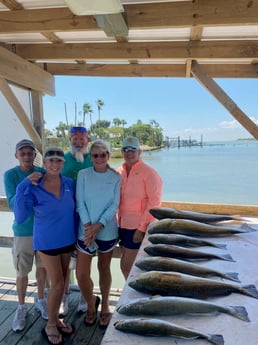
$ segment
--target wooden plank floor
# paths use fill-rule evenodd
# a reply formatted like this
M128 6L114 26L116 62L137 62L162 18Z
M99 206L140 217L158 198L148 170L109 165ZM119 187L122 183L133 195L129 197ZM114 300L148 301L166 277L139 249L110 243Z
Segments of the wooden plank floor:
M49 343L41 336L41 331L47 322L41 318L39 312L34 309L34 299L36 295L36 286L31 285L28 287L26 303L29 311L27 321L27 325L24 331L14 333L11 328L13 319L17 306L17 298L16 287L13 283L7 282L0 282L0 345L45 345ZM72 289L71 291L69 303L69 314L65 317L65 321L72 323L75 327L75 333L70 337L65 337L65 345L79 344L98 345L101 343L105 331L98 328L98 323L90 327L86 327L83 322L85 315L78 315L76 309L79 299L79 293L78 289ZM120 291L111 291L110 304L111 311L113 313L120 295ZM95 292L99 295L98 291Z

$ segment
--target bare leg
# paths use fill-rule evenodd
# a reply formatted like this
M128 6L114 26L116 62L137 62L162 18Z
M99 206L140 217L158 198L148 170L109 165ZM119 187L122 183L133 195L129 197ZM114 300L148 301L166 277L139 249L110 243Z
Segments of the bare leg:
M77 252L76 271L76 275L81 292L88 304L88 308L87 312L86 319L85 319L87 323L92 324L95 322L96 318L96 309L95 305L96 301L96 297L93 294L93 289L94 285L92 280L90 276L91 272L91 268L92 256L82 253L79 251Z
M59 335L58 337L53 337L49 336L49 340L53 343L59 343L61 338L61 337L57 328L58 324L60 323L59 318L59 309L63 294L65 282L65 279L70 261L71 253L64 254L53 256L46 255L41 252L39 252L40 257L45 267L51 283L49 292L48 297L48 320L47 325L45 330L47 334Z
M24 276L26 277L16 277L16 286L18 297L18 301L20 305L23 305L25 303L25 299L26 293L28 282L28 276Z
M100 289L102 297L102 301L101 312L102 314L111 312L110 311L109 306L109 296L112 280L111 272L110 269L110 265L113 251L111 251L107 253L103 253L99 252L98 255L98 263L99 277L99 281Z
M127 279L129 275L130 271L132 267L138 252L138 249L129 249L122 246L121 247L121 256L120 267L125 279Z
M66 277L65 284L64 292L65 294L69 294L70 292L70 277L71 271L72 270L68 269Z
M47 276L45 268L41 267L36 267L36 276L38 291L38 297L39 299L43 299L44 297L44 292L46 280L46 276Z

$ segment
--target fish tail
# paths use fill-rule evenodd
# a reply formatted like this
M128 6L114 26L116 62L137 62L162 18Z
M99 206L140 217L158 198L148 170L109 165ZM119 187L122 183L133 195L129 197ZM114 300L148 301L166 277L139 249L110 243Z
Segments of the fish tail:
M242 287L242 289L241 289L244 294L255 298L258 298L258 290L257 290L255 285L251 284L252 285L247 285Z
M241 283L241 282L238 277L238 273L234 272L227 272L225 275L225 276L227 279Z
M231 315L236 317L237 318L247 322L250 322L250 320L248 316L248 314L245 307L241 306L230 306L231 310L230 308L230 313Z
M216 334L212 334L214 335L210 335L208 340L213 344L216 345L224 345L224 339L222 335Z
M227 261L235 262L235 261L230 254L225 254L220 256L222 257L222 258Z

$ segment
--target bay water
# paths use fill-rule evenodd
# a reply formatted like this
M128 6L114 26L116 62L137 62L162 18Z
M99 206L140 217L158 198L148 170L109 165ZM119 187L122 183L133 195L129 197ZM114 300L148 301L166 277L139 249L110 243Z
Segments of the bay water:
M165 148L155 151L146 151L142 153L142 159L159 173L163 181L162 201L173 201L228 204L258 205L258 141L252 141L241 140L232 142L219 142L207 143L202 146L198 146L174 148ZM2 258L0 262L0 277L15 277L10 251L10 249L0 248L0 254ZM112 287L118 288L122 288L124 284L124 280L119 269L119 259L112 260L112 270L113 280ZM11 225L13 217L12 213L0 212L1 222L1 235L12 235ZM92 271L95 286L98 286L98 277L96 267L96 258L94 258L94 263ZM112 159L109 164L115 168L121 165L123 161L122 159ZM32 272L29 278L34 280L34 272Z

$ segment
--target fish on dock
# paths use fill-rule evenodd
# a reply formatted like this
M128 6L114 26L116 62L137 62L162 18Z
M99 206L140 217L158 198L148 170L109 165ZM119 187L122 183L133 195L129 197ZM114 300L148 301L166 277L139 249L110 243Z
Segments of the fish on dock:
M208 334L200 332L196 330L180 326L170 322L158 319L137 318L135 319L119 320L114 323L114 327L118 330L127 333L131 333L146 336L150 336L161 337L165 336L191 340L200 338L205 339L211 343L215 345L224 345L224 340L222 335L212 334Z
M232 293L237 293L258 299L258 291L254 284L244 285L240 285L233 283L225 282L204 278L197 277L176 272L151 271L140 274L129 282L128 285L135 290L153 295L175 296L195 298L205 299L210 297L221 296L226 296Z
M173 245L159 244L155 244L157 245L150 245L145 247L144 250L148 255L153 256L160 256L174 258L179 258L183 260L205 260L216 259L234 262L234 261L230 254L218 254L200 251L181 247Z
M148 316L166 316L182 314L196 314L200 315L212 314L216 315L219 313L224 313L244 321L248 322L250 321L245 306L230 306L204 301L197 299L180 297L166 296L153 296L151 297L141 298L133 301L129 303L121 305L117 308L117 312L124 315L131 316L141 316L139 315Z
M135 266L145 271L170 271L179 272L195 276L202 277L218 277L226 279L241 283L238 277L238 273L232 272L228 272L226 273L192 263L167 257L162 257L156 256L154 257L146 257L139 259L135 262Z
M203 223L196 221L184 219L171 219L167 218L151 223L148 229L148 234L160 234L158 233L166 234L170 234L175 233L184 235L197 236L229 236L233 234L242 234L256 230L245 223L240 226L228 225L214 225Z
M151 208L149 211L151 215L157 219L171 218L174 219L184 219L195 220L201 222L215 222L240 219L239 218L239 217L234 216L217 214L213 214L198 212L183 210L178 210L173 208L165 207L154 207L156 208Z
M216 243L211 241L205 240L198 238L177 234L162 234L157 233L159 234L148 235L148 240L153 244L173 244L185 247L198 247L207 246L214 247L222 249L226 249L228 247L224 244Z

